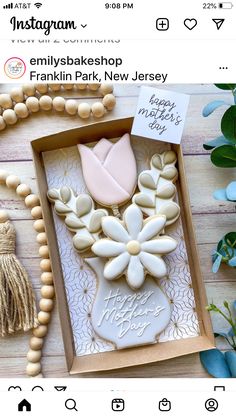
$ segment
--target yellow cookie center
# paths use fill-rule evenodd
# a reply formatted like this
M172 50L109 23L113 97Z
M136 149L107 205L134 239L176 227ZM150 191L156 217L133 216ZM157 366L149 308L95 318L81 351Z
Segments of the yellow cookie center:
M140 243L138 242L139 241L133 240L127 243L127 251L132 255L136 255L140 253L141 249Z

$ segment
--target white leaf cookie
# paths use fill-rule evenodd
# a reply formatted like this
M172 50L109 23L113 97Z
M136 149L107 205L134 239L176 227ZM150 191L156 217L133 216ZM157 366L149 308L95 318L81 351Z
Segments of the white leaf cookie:
M52 189L48 191L48 199L54 204L55 212L60 216L65 217L65 223L68 229L73 232L76 233L73 238L73 245L78 252L84 252L90 249L94 242L99 239L99 234L102 230L101 223L102 218L108 215L108 212L104 209L95 209L93 200L89 195L83 194L76 196L71 188L64 186L59 189Z
M158 214L162 214L166 216L166 225L169 225L175 222L178 218L180 214L180 208L178 204L172 201L176 194L176 188L174 184L178 176L178 172L175 166L177 159L176 153L172 151L167 151L161 154L154 154L151 160L151 170L146 170L140 173L138 180L138 185L140 192L133 196L133 203L139 206L146 215L150 216Z
M156 215L143 220L143 216L141 211L137 205L132 204L125 210L123 218L123 222L112 216L102 218L102 229L107 238L101 239L92 245L92 250L97 256L111 259L106 264L104 270L104 277L108 280L113 280L118 278L125 273L128 285L133 289L138 289L143 285L147 272L156 278L161 278L165 276L167 272L166 265L161 256L171 252L177 247L177 241L168 236L161 236L160 234L165 226L166 222L166 215Z

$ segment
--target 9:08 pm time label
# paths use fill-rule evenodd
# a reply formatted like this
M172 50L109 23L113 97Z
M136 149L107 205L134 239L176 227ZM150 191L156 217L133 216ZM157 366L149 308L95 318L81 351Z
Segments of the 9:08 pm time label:
M134 5L133 3L123 2L125 3L108 2L106 3L105 4L105 9L109 10L110 9L114 9L112 10L119 9L130 10L134 9Z

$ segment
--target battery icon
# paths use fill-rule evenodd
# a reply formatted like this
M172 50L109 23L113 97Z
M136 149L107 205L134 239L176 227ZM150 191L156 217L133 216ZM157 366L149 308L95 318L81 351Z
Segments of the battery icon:
M233 4L230 2L221 2L223 3L219 3L219 8L222 9L231 9L233 8Z

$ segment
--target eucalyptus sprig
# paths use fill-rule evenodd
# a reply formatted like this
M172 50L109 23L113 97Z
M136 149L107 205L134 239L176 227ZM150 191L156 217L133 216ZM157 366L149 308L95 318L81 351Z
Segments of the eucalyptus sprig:
M236 267L236 232L231 232L227 234L218 242L217 249L213 252L212 259L213 263L212 268L213 273L216 273L219 269L221 263L224 263L231 267Z
M218 313L220 315L229 323L230 327L228 333L220 332L215 332L215 337L221 336L226 339L226 340L232 348L232 349L236 351L236 318L234 314L234 312L236 308L236 302L235 300L232 306L232 310L227 300L226 302L225 300L223 304L226 310L224 311L222 310L213 303L206 307L206 309L210 312Z
M224 309L220 308L213 303L206 307L209 312L215 313L223 317L230 326L228 332L215 331L214 335L217 337L221 336L227 341L231 348L230 350L222 351L216 348L200 352L200 359L203 366L208 373L212 376L218 378L236 378L236 301L233 302L231 307L228 302L224 300Z
M228 109L223 114L221 121L221 129L222 135L212 140L205 142L203 146L206 150L212 150L211 155L211 159L213 164L219 167L236 167L236 133L235 129L236 113L236 84L216 84L216 86L222 90L231 91L232 95L232 102L226 102L222 100L218 100L211 102L204 107L203 112L203 116L207 117L213 113L217 109L222 106L227 106Z
M211 102L205 106L202 113L204 117L208 117L210 115L217 109L222 106L227 106L228 108L223 115L221 121L221 129L222 135L213 140L204 143L203 147L207 150L211 150L211 160L214 165L218 167L224 167L229 168L236 167L236 132L235 128L236 124L236 84L216 84L217 87L222 90L231 91L232 95L232 103L228 103L222 100L218 100ZM223 237L219 242L212 256L213 265L212 270L215 274L220 267L221 263L225 263L229 266L236 267L236 232L230 232ZM228 184L226 188L216 190L213 195L215 199L236 202L236 181L233 181Z

